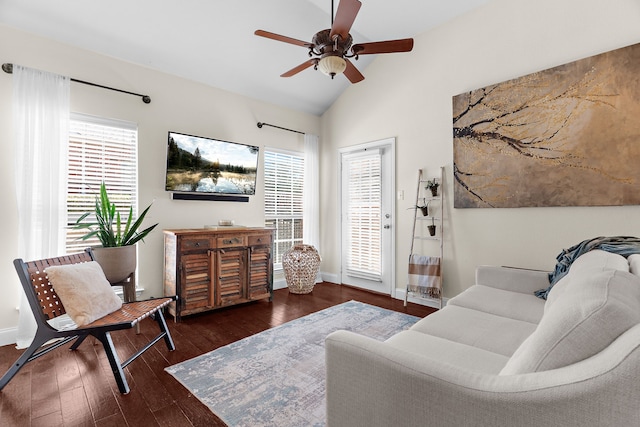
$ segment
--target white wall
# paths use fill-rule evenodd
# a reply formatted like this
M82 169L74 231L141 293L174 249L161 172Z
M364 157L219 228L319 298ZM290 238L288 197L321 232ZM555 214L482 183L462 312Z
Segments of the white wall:
M605 2L598 0L494 0L484 7L415 38L414 51L407 54L381 55L364 71L365 81L350 87L322 118L322 224L323 271L340 272L339 241L336 233L338 216L336 152L339 148L394 136L397 140L396 184L398 190L404 190L405 200L397 200L396 217L396 286L404 289L413 213L406 209L414 204L417 169L422 168L433 176L441 165L445 166L446 207L444 271L445 297L452 297L473 284L475 266L482 264L521 266L539 269L553 269L556 256L561 250L585 239L601 235L640 235L639 206L494 209L453 209L452 176L452 96L471 90L621 47L640 42L640 3L636 0L616 0Z
M136 122L139 130L139 174L140 206L154 202L147 218L149 224L159 222L159 229L190 228L217 223L218 219L234 219L239 225L260 226L264 225L263 206L263 181L260 169L256 196L250 196L250 203L197 201L173 201L164 189L164 172L166 157L167 131L171 130L256 145L262 149L266 146L302 151L303 136L267 127L257 128L256 123L260 121L319 134L320 117L285 109L107 57L67 46L8 28L0 25L0 62L8 62L44 70L133 92L148 94L153 101L145 105L140 98L75 83L71 84L71 111ZM17 309L21 289L11 261L17 257L17 211L14 187L14 173L11 117L12 75L0 73L0 142L3 154L0 158L0 186L3 198L1 229L3 240L0 250L0 271L2 294L0 301L0 344L8 343L5 339L17 324ZM161 295L163 258L162 231L154 231L139 248L139 283L145 290L143 298Z
M446 166L445 296L452 297L473 283L474 267L479 264L515 265L533 268L551 269L558 251L587 238L602 235L640 235L640 206L496 209L453 209L451 186L452 148L451 99L456 94L639 42L640 38L640 3L636 0L538 0L494 0L482 8L416 38L414 51L408 54L380 55L364 72L366 80L350 88L322 118L284 109L57 43L0 26L0 62L11 62L150 95L153 101L149 105L129 96L72 83L71 108L75 111L138 122L140 135L140 205L154 202L148 222L160 222L160 228L195 227L233 217L239 224L258 225L262 223L262 179L258 183L258 194L247 203L171 201L163 186L166 134L168 129L263 146L302 149L302 137L270 128L257 129L255 122L264 121L321 135L321 223L324 272L340 277L336 153L339 148L390 137L397 137L396 188L405 192L405 200L396 202L397 287L404 287L411 229L411 212L417 169L436 170L441 164ZM11 139L11 76L0 72L0 137L3 155L0 159L0 187L3 200L0 257L3 296L0 300L0 334L16 326L19 285L11 263L16 256L17 236L17 215L13 182L14 170ZM155 232L140 249L140 281L147 297L161 294L162 268L162 235Z

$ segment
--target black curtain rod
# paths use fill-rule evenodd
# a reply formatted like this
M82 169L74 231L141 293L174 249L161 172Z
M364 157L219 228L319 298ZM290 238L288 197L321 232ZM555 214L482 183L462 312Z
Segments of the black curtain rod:
M286 128L270 124L261 122L258 122L257 125L258 128L262 128L264 126L268 126L276 128L283 130L301 134L305 135L305 132L303 132Z
M123 93L141 97L143 102L147 104L151 103L151 98L147 95L143 95L123 90L102 85L72 78L69 79L74 82L101 88ZM9 63L2 63L2 70L9 74L13 74L13 64Z

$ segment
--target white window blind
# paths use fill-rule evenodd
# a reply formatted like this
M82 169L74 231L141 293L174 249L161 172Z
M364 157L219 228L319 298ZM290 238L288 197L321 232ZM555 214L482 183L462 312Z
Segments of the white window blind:
M303 193L304 171L304 157L298 154L275 151L267 149L264 155L265 211L265 225L275 228L274 257L275 268L281 268L282 254L295 244L302 243L303 231Z
M381 156L378 150L372 152L368 151L362 154L351 156L345 159L348 170L347 179L348 229L347 275L373 280L381 280L381 178Z
M87 230L73 230L71 227L84 212L94 212L96 197L99 193L100 185L104 181L112 203L115 203L123 219L128 218L128 208L133 205L134 215L137 215L137 126L133 123L100 118L81 114L72 114L69 133L68 173L67 196L67 223L69 227L67 231L66 244L67 253L81 252L84 248L100 244L98 238L81 241L79 237L86 234ZM87 219L92 220L96 216L90 215Z

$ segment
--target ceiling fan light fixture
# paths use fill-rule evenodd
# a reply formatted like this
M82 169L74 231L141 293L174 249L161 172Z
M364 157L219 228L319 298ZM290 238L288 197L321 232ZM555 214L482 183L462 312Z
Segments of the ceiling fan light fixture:
M346 68L346 61L342 57L333 55L329 55L321 58L318 64L318 69L323 73L330 76L333 78L337 74L343 73Z

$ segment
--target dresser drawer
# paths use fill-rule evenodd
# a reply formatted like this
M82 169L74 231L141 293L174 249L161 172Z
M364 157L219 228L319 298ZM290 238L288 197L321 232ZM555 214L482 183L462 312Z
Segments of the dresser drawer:
M205 236L192 236L188 237L185 237L180 240L180 251L206 250L211 248L211 242L209 238Z
M272 234L270 233L266 234L265 232L265 234L253 235L248 236L248 246L271 246L272 240Z
M230 235L226 236L217 238L217 248L239 247L246 246L246 242L247 236L245 235Z

